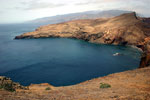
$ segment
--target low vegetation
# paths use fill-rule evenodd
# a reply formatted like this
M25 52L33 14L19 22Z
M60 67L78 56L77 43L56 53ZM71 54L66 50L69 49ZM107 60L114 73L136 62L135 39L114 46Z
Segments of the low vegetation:
M2 89L12 92L16 91L15 90L12 85L13 84L2 84L4 85L0 85L0 89Z
M110 84L104 83L100 83L100 88L110 88L112 86Z
M52 88L48 87L44 90L52 90L50 89Z

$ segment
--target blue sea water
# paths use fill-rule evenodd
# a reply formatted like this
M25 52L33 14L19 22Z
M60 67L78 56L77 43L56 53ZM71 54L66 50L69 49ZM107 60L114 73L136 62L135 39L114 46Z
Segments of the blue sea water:
M141 52L134 48L123 46L106 45L100 44L94 44L80 40L75 39L59 38L32 39L28 39L14 40L14 37L25 32L33 31L38 25L15 24L5 25L0 25L0 75L10 77L14 81L19 82L23 85L28 85L32 83L49 83L55 86L63 86L76 84L94 78L107 75L112 73L125 71L127 70L136 69L139 65ZM114 56L112 55L117 52L123 54L119 56Z

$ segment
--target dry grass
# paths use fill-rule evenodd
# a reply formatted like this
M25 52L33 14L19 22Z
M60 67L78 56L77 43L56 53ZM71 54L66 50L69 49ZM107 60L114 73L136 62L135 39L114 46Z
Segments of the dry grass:
M13 93L2 90L0 92L0 99L5 100L150 100L150 77L149 79L150 73L150 67L146 67L148 68L136 69L137 70L123 72L109 75L107 76L94 79L75 85L71 86L59 87L54 87L48 84L34 84L30 86L29 85L29 90L18 90L15 92L13 92ZM111 88L100 88L100 83L109 83L111 86ZM51 90L47 91L45 89L50 86Z

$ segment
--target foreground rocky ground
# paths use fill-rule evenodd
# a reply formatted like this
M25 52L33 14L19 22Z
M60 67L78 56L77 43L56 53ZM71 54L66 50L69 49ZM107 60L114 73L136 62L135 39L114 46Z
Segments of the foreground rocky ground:
M94 79L75 85L71 86L59 87L54 87L46 83L40 84L33 84L28 87L28 89L16 89L16 92L9 92L5 90L1 89L0 92L0 100L150 100L150 67L146 67L148 68L143 68L130 71L123 72L109 75L107 76ZM106 83L111 85L111 87L109 88L100 88L100 83Z

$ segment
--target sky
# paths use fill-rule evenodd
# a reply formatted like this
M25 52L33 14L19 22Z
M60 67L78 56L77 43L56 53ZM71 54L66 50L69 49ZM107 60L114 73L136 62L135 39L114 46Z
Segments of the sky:
M141 14L146 17L149 17L150 15L150 10L149 12L150 6L150 0L0 0L0 23L18 23L27 21L39 18L57 15L72 13L88 11L97 10L110 10L114 9L121 10L136 11L136 12Z

